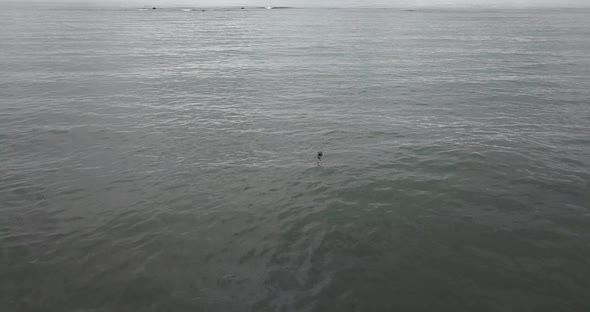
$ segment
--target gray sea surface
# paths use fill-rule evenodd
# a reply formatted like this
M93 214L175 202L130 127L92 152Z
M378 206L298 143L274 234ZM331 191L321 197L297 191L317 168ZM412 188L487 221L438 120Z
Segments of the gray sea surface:
M3 5L0 11L0 311L114 312L125 311L433 311L465 312L590 311L590 10L509 10L285 9L232 8L183 11L180 7L156 10Z

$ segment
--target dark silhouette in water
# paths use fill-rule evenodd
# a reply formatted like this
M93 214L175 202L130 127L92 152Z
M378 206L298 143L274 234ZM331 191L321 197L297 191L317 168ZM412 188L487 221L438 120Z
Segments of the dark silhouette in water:
M155 10L158 8L154 7L151 9Z
M323 158L323 153L324 152L320 151L317 153L317 157L318 161L321 161L322 156Z

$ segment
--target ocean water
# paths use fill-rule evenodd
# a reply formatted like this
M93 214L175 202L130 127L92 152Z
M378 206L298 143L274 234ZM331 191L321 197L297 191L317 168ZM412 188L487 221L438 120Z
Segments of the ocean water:
M450 311L590 311L590 11L573 10L409 11L390 9L213 9L190 11L175 9L140 11L135 9L3 6L0 12L0 311L7 311Z

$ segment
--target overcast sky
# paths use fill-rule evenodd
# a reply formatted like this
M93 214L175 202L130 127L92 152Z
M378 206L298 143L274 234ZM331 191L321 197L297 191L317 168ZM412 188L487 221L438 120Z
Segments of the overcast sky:
M138 5L177 6L179 5L194 6L257 6L262 5L306 7L313 6L340 7L423 7L471 7L475 6L492 7L590 7L590 0L0 0L0 2L70 2L115 4L123 6Z

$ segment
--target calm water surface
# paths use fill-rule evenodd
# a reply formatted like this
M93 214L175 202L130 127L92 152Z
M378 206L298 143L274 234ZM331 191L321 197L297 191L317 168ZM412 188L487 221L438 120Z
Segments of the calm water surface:
M1 7L0 16L0 311L450 311L590 311L590 11L435 11L290 9L286 10L220 10L194 11ZM325 155L319 165L314 157L320 149Z

